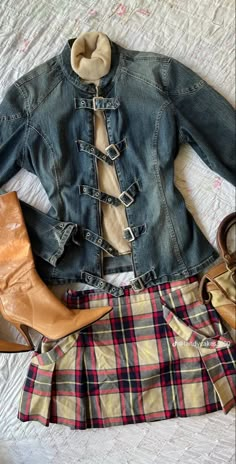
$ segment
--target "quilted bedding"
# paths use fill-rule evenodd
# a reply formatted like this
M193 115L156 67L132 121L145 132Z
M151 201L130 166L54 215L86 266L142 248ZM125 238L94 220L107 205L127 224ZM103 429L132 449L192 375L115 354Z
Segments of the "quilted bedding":
M207 81L234 105L234 77L235 6L233 0L125 0L121 3L111 0L57 0L47 1L1 0L0 9L0 102L9 85L26 72L59 52L67 39L89 30L102 31L122 46L132 49L153 51L172 56L191 68ZM53 424L46 428L36 422L22 423L16 419L19 394L32 354L0 354L0 464L45 464L52 463L115 464L178 463L234 463L234 410L225 416L221 411L203 416L182 419L178 418L164 421L94 430L73 431L63 426ZM188 208L207 238L215 245L216 230L222 218L235 209L235 193L233 187L209 169L188 146L181 148L175 167L176 183L184 197ZM8 190L16 190L20 198L45 212L50 208L47 197L38 179L22 170L4 186ZM110 276L110 281L118 285L128 282L131 275L127 274ZM1 318L0 333L8 330L9 336L19 337Z

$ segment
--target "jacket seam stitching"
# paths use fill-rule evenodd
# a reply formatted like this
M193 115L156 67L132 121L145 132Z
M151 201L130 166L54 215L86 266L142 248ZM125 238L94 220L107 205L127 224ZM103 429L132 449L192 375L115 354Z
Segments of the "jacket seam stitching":
M29 116L28 107L28 103L27 94L25 91L25 90L15 83L14 85L17 90L21 95L23 98L24 103L25 107L26 115L26 121L25 126L24 139L23 146L22 155L19 160L21 164L21 167L24 167L26 154L26 145L28 134ZM24 107L23 110L24 112Z
M148 81L140 76L132 73L131 72L124 69L123 70L122 68L121 73L127 74L135 79L136 79L152 87L153 88L157 89L160 93L166 96L167 94L167 92L159 87L159 86L149 81Z
M166 109L166 108L172 103L168 100L164 102L161 107L155 122L155 125L156 137L153 138L157 140L159 132L160 122L162 116Z
M0 117L0 122L12 122L19 119L23 119L26 117L21 113L15 113L10 116L4 115Z
M46 101L50 94L53 93L57 86L64 80L64 76L61 77L61 78L54 86L42 99L43 100L38 101L36 105L31 107L31 113L35 111L37 109L38 109L41 104Z
M47 62L47 63L50 67L51 68L41 72L34 71L36 70L29 71L28 75L29 77L24 79L24 76L23 76L14 84L19 88L23 86L34 79L45 74L49 74L52 70L51 66L53 66L57 64L56 60L53 57L52 59ZM52 61L52 63L49 62ZM41 66L40 64L39 66Z
M191 87L189 87L183 88L178 91L169 91L168 89L168 95L177 95L181 96L182 95L186 95L191 94L196 92L203 87L206 83L205 81L198 76L199 78L198 82L193 84ZM169 71L171 63L174 63L175 61L172 57L169 62L169 66L168 71ZM168 80L167 84L167 88L169 88L169 85L170 77L168 72L167 80Z
M181 127L179 125L177 117L177 111L173 101L171 99L170 105L171 103L171 110L173 114L177 124L179 136L179 139L180 143L184 144L185 143L189 143L187 139L187 138L182 131Z
M170 78L169 73L170 75L169 71L170 65L172 61L170 57L168 64L167 62L166 65L167 63L166 70L166 71L163 77L164 77L164 83L166 88L168 89L169 85L169 79L170 81L169 76Z
M26 149L28 137L29 133L30 121L29 115L27 113L27 119L25 132L24 137L24 143L23 152L22 163L22 167L24 167L26 157L26 153L27 149Z
M28 108L27 93L25 92L25 88L24 90L20 85L19 87L18 83L14 83L14 85L17 90L21 95L22 96L26 107L26 112ZM24 108L23 109L24 111Z
M168 94L168 90L167 92L168 86L168 82L167 84L168 76L168 72L171 59L168 59L170 60L164 62L162 67L161 69L161 73L164 85L164 86L166 89L166 94Z
M127 60L131 62L146 61L156 61L165 63L171 60L170 59L170 58L164 55L160 56L156 56L155 52L153 52L154 54L152 57L151 55L147 57L148 56L143 55L135 57L126 53L122 50L122 52L121 53L125 60L127 59ZM147 53L148 52L143 52L145 53ZM143 53L142 52L138 52L141 53Z
M168 95L170 96L172 95L174 96L189 95L193 94L199 91L202 87L206 85L205 81L204 80L200 80L198 83L193 85L193 87L180 89L179 91L174 92L168 91Z
M56 183L58 191L58 196L60 197L61 203L62 201L60 195L60 193L59 182L56 168L55 164L55 160L54 151L49 143L46 138L44 134L43 134L31 124L29 124L29 130L30 128L34 130L35 130L44 141L49 150L53 157L53 161L55 176Z
M171 224L172 232L170 232L170 236L172 239L174 243L174 248L177 255L177 258L179 262L179 264L184 264L185 268L185 273L187 269L186 261L185 263L185 261L180 250L179 242L178 241L175 231L174 226L169 213L169 210L165 194L160 176L158 175L159 169L157 162L156 163L154 159L154 164L156 168L155 173L156 173L157 181L159 185L159 189L161 186L161 191L163 198L164 202L164 207L166 211L167 216L170 223ZM162 106L158 115L155 125L155 134L156 134L153 141L154 147L157 142L159 135L160 121L166 109L171 103L171 101L166 101Z

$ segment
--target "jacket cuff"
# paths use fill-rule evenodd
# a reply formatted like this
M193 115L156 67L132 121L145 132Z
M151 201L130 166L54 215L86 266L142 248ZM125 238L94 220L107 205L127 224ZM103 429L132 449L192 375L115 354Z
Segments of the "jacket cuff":
M23 213L32 248L34 254L55 267L59 259L63 254L66 246L69 240L72 240L78 229L78 225L74 223L70 222L59 221L27 204L21 201L21 205Z
M75 228L77 229L77 225L69 223L61 222L59 223L59 227L61 230L61 234L60 232L59 234L57 229L57 234L53 241L51 239L50 242L50 246L47 246L47 250L44 250L44 253L42 257L42 253L38 255L53 266L55 267L59 258L63 255L67 242L73 237ZM33 251L35 252L34 248L33 246ZM55 252L52 251L55 249ZM55 229L54 232L55 234Z

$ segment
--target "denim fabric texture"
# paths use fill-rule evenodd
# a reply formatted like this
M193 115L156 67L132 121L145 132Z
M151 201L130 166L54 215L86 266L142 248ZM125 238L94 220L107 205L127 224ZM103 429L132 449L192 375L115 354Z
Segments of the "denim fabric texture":
M188 143L211 169L235 185L235 116L233 107L219 94L195 73L175 59L154 53L126 50L111 41L112 59L110 72L101 79L97 90L94 84L84 83L72 69L70 61L71 47L74 39L70 39L61 53L27 73L11 86L0 106L0 185L4 184L22 167L38 176L51 202L51 209L45 214L22 202L23 212L35 257L37 270L45 282L52 284L80 281L109 292L116 296L122 295L123 290L105 282L104 273L134 270L133 289L138 291L156 284L186 278L199 272L216 259L217 253L201 232L185 205L184 199L174 184L174 160L182 143ZM101 202L106 202L116 208L125 203L129 228L123 234L132 244L132 255L118 256L118 251L103 239L101 227ZM119 199L99 191L97 172L97 158L110 164L114 163L122 194ZM110 144L104 156L94 145L93 115L96 109L103 109ZM103 258L103 250L108 252L111 257Z

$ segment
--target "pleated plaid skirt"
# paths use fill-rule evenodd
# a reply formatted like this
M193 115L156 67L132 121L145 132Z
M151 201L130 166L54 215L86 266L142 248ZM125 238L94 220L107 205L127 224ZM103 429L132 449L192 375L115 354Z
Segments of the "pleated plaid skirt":
M198 280L194 277L187 280L158 285L136 293L128 287L124 287L124 296L116 298L109 294L99 293L93 290L81 291L67 291L65 298L67 306L71 308L94 308L105 305L113 306L113 310L106 316L91 326L55 342L43 338L39 352L34 352L22 392L19 405L18 418L22 421L38 421L47 426L51 423L64 424L74 429L83 429L95 427L103 427L180 417L193 416L212 412L221 409L226 413L235 405L235 364L236 352L235 345L226 329L222 325L217 314L211 305L205 306L198 300Z

